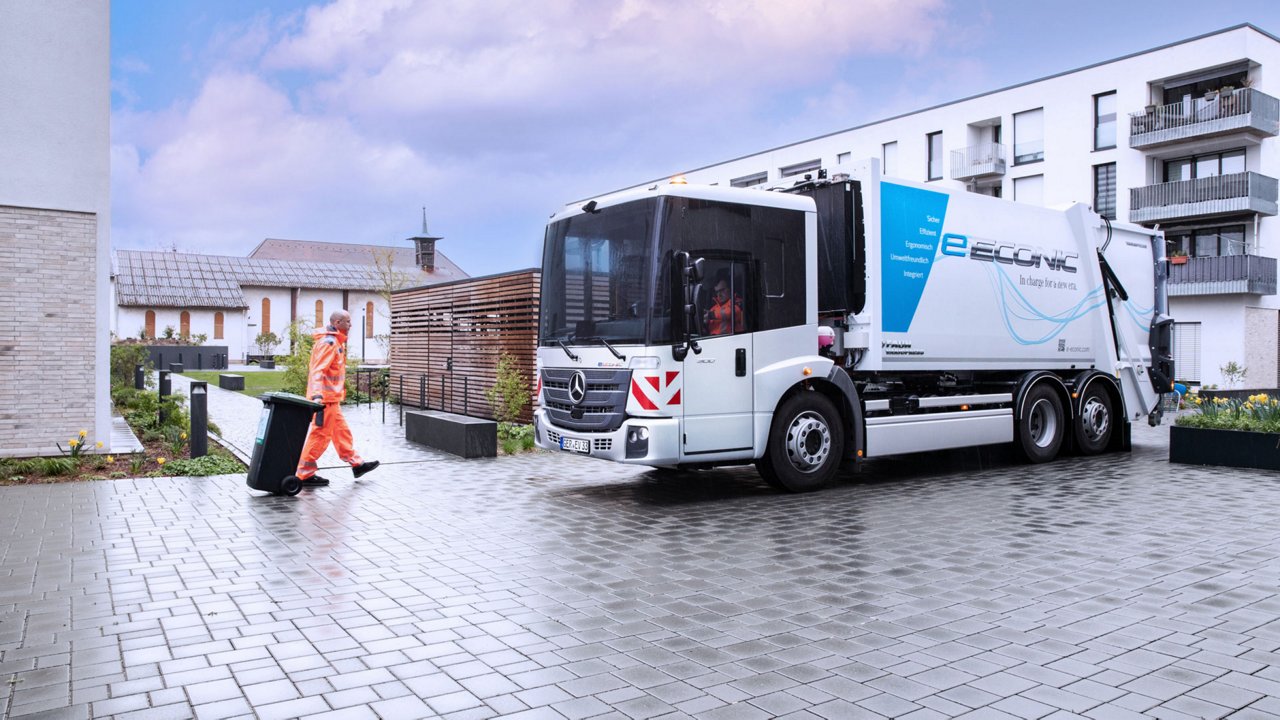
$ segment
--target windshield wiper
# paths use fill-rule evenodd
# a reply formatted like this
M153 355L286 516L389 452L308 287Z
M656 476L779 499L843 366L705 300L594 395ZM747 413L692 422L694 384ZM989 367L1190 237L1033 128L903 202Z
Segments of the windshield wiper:
M600 336L588 336L586 337L580 337L571 338L571 340L582 343L593 342L598 342L605 346L614 356L620 360L625 360L626 356L613 347L607 340Z
M580 359L561 339L554 339L553 342L561 348L568 356L572 360L576 362Z
M614 356L620 360L625 360L626 356L621 353L617 350L607 341L601 337L588 338L592 341L597 341L604 345Z

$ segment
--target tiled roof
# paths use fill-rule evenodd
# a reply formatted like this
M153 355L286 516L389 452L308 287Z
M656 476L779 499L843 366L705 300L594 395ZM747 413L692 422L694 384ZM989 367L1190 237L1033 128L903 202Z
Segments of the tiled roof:
M297 261L370 265L374 265L374 253L394 252L394 265L399 269L411 272L422 272L416 264L415 250L410 247L397 247L362 244L353 244L267 238L263 241L247 256L252 259L292 260ZM429 273L423 273L427 278L426 283L463 279L469 276L441 252L437 243L435 254L435 269Z
M275 260L183 253L129 250L114 250L111 264L118 306L246 308L247 304L241 286L251 286L376 291L383 285L375 265ZM416 268L396 269L406 273L408 285L429 284L458 278L425 273Z

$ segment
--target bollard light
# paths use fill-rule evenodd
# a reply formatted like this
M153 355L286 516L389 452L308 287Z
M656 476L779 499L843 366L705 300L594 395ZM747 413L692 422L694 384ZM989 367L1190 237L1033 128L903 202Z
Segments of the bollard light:
M201 457L207 454L208 441L207 390L207 383L202 381L192 381L189 395L190 407L190 423L189 456L193 458Z
M171 394L171 386L170 371L166 370L159 370L158 396L160 401L159 406L159 424L163 426L167 418L164 401L165 398Z

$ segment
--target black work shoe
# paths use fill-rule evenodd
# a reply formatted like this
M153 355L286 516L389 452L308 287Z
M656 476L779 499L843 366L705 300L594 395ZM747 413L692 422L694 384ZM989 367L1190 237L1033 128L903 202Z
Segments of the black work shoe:
M367 461L353 467L353 474L355 478L359 478L371 471L375 469L380 465L380 461Z
M302 487L317 487L328 486L331 482L327 479L317 475L301 480Z

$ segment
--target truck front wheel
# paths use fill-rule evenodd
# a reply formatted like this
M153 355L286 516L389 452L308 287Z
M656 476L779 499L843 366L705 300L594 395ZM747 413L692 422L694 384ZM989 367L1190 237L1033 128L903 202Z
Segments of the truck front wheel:
M1018 441L1023 454L1031 463L1041 463L1051 461L1057 456L1063 440L1066 427L1062 403L1057 394L1045 384L1038 384L1030 389L1025 399L1023 415L1018 424Z
M842 457L844 432L838 411L829 399L817 392L808 391L796 394L784 401L775 414L765 454L756 464L761 476L773 487L795 493L814 491L827 485L837 472Z

